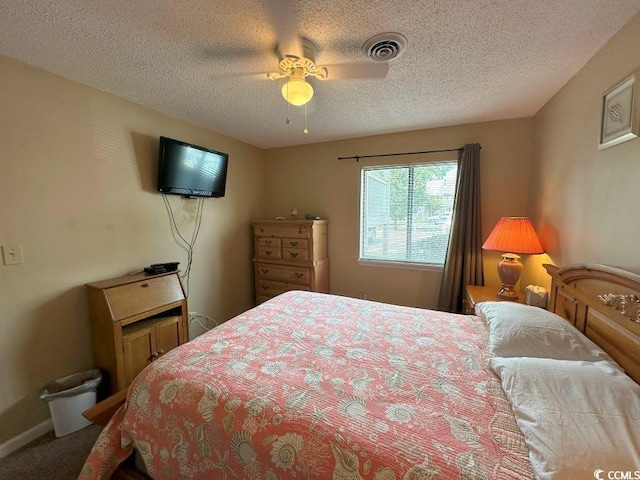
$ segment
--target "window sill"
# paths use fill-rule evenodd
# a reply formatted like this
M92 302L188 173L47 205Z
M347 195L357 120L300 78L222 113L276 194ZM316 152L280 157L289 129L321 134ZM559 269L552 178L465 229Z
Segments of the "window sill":
M365 259L358 259L358 265L365 266L379 267L416 270L420 270L442 272L444 267L443 265L435 264L429 264L408 262L396 261Z

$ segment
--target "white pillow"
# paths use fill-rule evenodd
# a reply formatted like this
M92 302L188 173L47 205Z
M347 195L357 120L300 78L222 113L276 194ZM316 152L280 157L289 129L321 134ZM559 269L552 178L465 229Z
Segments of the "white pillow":
M491 366L501 378L503 388L512 405L515 416L530 451L530 459L538 479L592 479L597 470L605 471L595 478L640 478L640 386L609 362L589 362L558 360L539 358L496 358L491 359ZM608 477L606 472L625 471L637 472L635 477Z
M502 301L504 302L485 302L477 304L475 308L476 313L487 322L489 331L489 350L493 355L501 357L529 357L552 358L563 360L573 360L596 361L606 360L615 363L603 350L585 336L576 328L558 315L543 309L514 302Z

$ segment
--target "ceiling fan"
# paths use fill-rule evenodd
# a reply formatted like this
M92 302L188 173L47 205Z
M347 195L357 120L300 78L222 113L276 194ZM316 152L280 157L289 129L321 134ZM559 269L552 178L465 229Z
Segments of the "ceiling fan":
M282 86L282 95L291 105L300 106L306 104L313 96L313 87L304 80L310 76L322 80L365 78L383 78L387 75L389 68L388 63L371 62L352 63L320 66L316 64L316 49L314 44L306 38L300 38L300 53L286 53L279 44L277 48L279 62L277 71L267 73L267 77L272 80L288 78L287 82Z
M314 93L312 85L305 81L305 77L314 77L320 80L376 78L383 78L388 74L389 66L387 62L401 55L407 45L407 38L398 33L390 33L380 34L370 38L363 45L363 53L371 60L362 62L331 65L316 65L316 47L311 40L297 35L297 27L292 19L293 3L289 0L268 0L264 2L275 30L277 41L276 51L279 60L278 70L267 73L267 77L272 80L288 78L281 90L283 97L293 106L302 106L310 101Z

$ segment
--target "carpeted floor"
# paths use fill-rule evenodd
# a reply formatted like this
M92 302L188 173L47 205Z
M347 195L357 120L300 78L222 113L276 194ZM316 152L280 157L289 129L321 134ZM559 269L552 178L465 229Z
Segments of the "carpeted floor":
M0 459L0 480L71 480L77 478L86 458L92 447L101 429L95 425L91 425L83 429L57 439L52 431L4 458Z

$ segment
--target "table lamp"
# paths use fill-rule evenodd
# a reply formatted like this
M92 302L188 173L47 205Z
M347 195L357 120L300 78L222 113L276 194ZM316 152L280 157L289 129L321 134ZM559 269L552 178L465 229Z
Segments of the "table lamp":
M503 254L498 266L498 274L502 285L497 294L498 297L510 300L517 300L518 295L514 287L521 275L523 267L518 254L540 254L544 253L542 245L528 217L502 217L482 246L486 250L508 252Z

